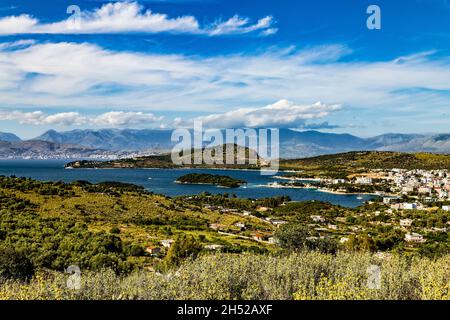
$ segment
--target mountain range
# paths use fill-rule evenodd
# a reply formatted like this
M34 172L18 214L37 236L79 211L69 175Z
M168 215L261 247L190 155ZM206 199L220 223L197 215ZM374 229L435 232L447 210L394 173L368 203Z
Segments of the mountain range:
M84 147L79 145L63 144L55 143L46 141L32 140L27 141L0 141L0 159L62 159L85 158L99 158L110 159L116 157L116 153L109 151Z
M63 132L58 132L54 130L50 130L32 140L37 140L68 144L78 144L86 147L114 151L130 151L128 152L161 149L165 149L169 150L173 145L171 138L172 130L160 130L144 129L140 130L132 129L102 129L98 130L75 130Z
M30 148L36 151L43 148L42 141L53 143L44 148L48 154L55 150L65 150L69 153L84 153L92 155L110 153L122 153L165 152L170 150L175 143L171 141L172 130L142 129L107 129L93 130L87 129L59 132L54 130L50 130L24 144L16 135L8 133L0 133L0 141L4 141L0 150L0 157L5 157L9 151L19 156L28 152L24 149ZM325 133L313 130L305 131L300 131L288 129L280 129L280 154L282 158L301 158L327 154L332 154L353 151L369 151L373 150L386 151L450 153L450 134L431 134L427 135L413 134L400 134L390 133L368 138L363 138L348 134Z
M15 134L9 133L0 132L0 141L15 142L21 141L21 139L17 136Z

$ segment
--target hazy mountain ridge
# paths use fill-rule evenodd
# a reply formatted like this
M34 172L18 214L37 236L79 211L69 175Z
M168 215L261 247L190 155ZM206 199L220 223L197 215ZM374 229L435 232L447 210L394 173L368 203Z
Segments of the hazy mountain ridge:
M77 144L93 148L97 148L114 151L130 151L161 150L169 150L176 144L171 139L172 130L166 130L144 129L142 130L126 129L103 129L99 130L76 130L64 132L58 132L51 130L34 139L53 142ZM342 152L354 150L365 150L367 144L364 139L348 134L342 134L324 133L312 130L303 132L286 129L280 129L280 148L281 156L289 158Z
M280 155L284 158L297 158L354 151L369 150L411 152L421 152L450 153L450 134L425 135L417 134L405 134L389 133L367 138L363 138L348 134L325 133L313 130L305 131L299 131L287 129L280 129ZM170 140L172 130L142 129L103 129L101 130L76 130L64 132L49 131L35 139L63 143L71 143L83 145L88 147L116 151L140 151L152 149L169 150L176 144Z
M312 130L306 131L299 131L287 129L280 129L280 157L285 158L298 158L354 151L375 151L421 152L444 153L450 153L450 134L423 135L419 134L403 134L389 133L373 137L363 138L348 134L326 133ZM75 145L82 149L92 149L113 154L131 152L139 153L151 151L162 153L171 150L175 143L171 141L172 130L144 129L111 129L91 130L87 129L61 132L50 130L30 141L43 141L66 145ZM20 138L12 134L0 133L0 141L21 142ZM2 152L0 157L9 156Z
M86 158L102 158L109 159L116 156L113 152L99 149L93 149L77 145L63 144L45 141L30 140L28 141L0 141L0 159L63 159Z
M99 130L75 130L63 132L58 132L54 130L49 130L42 135L33 139L60 143L79 144L87 147L115 151L142 151L150 149L160 149L169 150L174 144L170 142L172 130L160 130L144 129L140 130L134 129L103 129Z
M16 135L12 133L2 132L0 132L0 141L5 141L12 142L21 141L21 139Z

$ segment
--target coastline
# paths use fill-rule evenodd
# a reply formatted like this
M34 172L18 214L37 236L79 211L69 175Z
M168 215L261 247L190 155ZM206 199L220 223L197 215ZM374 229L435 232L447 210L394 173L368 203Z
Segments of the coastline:
M188 185L206 185L218 187L223 188L234 189L238 188L242 186L244 186L247 184L243 184L236 187L230 187L216 184L212 183L204 183L200 182L196 183L192 182L182 182L175 180L176 181L172 181L177 184Z
M376 193L356 192L347 192L337 191L325 188L321 188L309 186L298 186L278 185L274 185L269 184L265 185L259 185L257 186L269 188L290 189L308 189L331 194L344 195L364 195L379 196L381 195Z
M297 173L302 171L281 170L281 169L277 171L273 170L260 169L236 168L222 168L210 167L212 168L204 167L75 167L69 166L71 167L64 167L64 169L75 170L79 169L88 170L105 170L112 169L110 170L119 169L134 169L139 170L137 169L150 170L211 170L234 171L252 171L259 172L257 171L268 172L274 172L275 175L279 172L292 173ZM313 181L322 181L318 178L316 179L298 178L298 180ZM294 180L288 177L278 176L279 177L274 176L274 178L290 180Z

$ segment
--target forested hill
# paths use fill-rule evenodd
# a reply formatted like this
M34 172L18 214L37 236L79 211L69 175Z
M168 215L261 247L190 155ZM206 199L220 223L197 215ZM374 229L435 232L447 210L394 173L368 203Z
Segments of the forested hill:
M249 148L235 145L223 145L221 151L219 146L203 149L203 152L208 151L211 157L215 157L216 152L223 152L222 159L224 164L218 164L212 165L204 163L199 164L195 164L194 157L194 152L197 150L192 149L191 152L184 155L181 158L185 164L184 165L180 165L173 163L171 154L167 154L147 156L108 161L76 161L66 164L66 168L150 168L165 168L188 167L214 168L253 169L258 169L262 163L261 162L262 160L256 152ZM233 148L235 164L226 164L226 158L227 146L231 146ZM251 160L256 160L256 164L252 164Z
M279 168L287 170L304 170L310 172L329 172L354 173L362 170L373 169L391 169L395 168L404 169L424 169L428 170L439 169L450 169L450 155L423 153L408 153L390 152L368 151L362 152L352 152L298 159L282 160Z

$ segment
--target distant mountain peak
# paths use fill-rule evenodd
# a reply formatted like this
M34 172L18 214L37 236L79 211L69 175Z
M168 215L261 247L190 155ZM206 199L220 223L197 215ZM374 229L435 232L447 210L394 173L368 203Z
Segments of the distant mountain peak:
M21 141L21 139L16 135L12 133L2 132L0 132L0 141L15 142Z
M279 132L280 140L280 157L285 158L298 158L354 151L375 150L385 151L418 152L450 153L450 134L425 135L411 134L389 133L367 138L363 138L347 133L335 133L323 132L311 129L302 131L293 129L281 128ZM34 139L64 144L75 144L90 148L107 150L116 152L121 151L137 152L148 151L164 152L171 150L175 143L171 141L172 130L152 129L76 129L71 131L59 132L51 130Z

